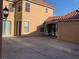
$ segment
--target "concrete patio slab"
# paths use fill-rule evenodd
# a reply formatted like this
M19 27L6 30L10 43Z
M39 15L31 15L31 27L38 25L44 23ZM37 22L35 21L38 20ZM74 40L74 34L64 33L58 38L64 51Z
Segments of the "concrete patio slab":
M3 42L2 55L2 59L79 59L79 49L78 51L79 45L66 42L60 41L56 39L54 39L47 37L12 37L10 38L3 38Z

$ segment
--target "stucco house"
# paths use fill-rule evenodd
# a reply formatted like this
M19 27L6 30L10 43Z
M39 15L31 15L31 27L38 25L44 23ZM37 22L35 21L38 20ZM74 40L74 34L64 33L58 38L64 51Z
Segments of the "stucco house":
M79 10L76 10L63 16L53 16L48 18L45 22L45 26L47 26L47 25L53 28L51 30L52 33L52 35L53 33L55 37L60 40L71 41L69 42L79 43ZM53 29L54 27L54 31ZM49 27L49 29L50 29L50 28Z
M36 33L40 31L39 29L37 32L37 28L42 24L43 24L44 21L49 17L53 15L53 7L47 4L45 1L41 0L3 0L3 9L4 9L6 5L9 10L9 15L7 19L3 19L3 36L11 36L9 37L14 36L27 35L31 34L36 35Z

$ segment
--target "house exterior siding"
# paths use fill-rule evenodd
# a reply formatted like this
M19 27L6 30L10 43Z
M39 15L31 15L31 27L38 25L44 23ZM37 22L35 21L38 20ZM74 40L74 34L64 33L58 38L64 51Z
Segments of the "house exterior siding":
M11 34L9 35L2 35L5 36L13 36L14 34L14 10L13 12L9 12L9 17L8 15L7 21L10 21L11 23ZM8 9L9 7L9 2L4 0L3 1L3 7L4 9L6 5ZM3 20L4 20L4 19L3 18Z
M18 25L17 20L19 22L20 21L21 22L20 27L22 28L19 28L21 32L21 33L19 34L24 35L30 34L36 31L38 32L37 29L37 27L43 24L43 23L48 17L53 15L53 9L45 6L39 5L41 4L36 4L32 2L28 1L30 2L24 0L20 0L22 1L17 2L15 6L15 11L11 12L9 12L9 15L7 19L8 20L12 21L11 22L11 32L10 36L17 36L17 32L16 34L17 30L17 23ZM25 27L24 22L29 22L28 27L29 25L28 29L29 27L29 31L28 32L24 32L24 25ZM26 12L25 9L26 5L25 4L26 2L30 3L30 12ZM5 1L5 0L3 2L3 9L6 5L8 9L9 7L9 1ZM23 9L19 12L18 13L18 8L19 4L21 4L21 9ZM48 13L45 12L46 7L48 9ZM18 32L19 32L19 31L18 30Z
M33 2L29 2L30 4L30 12L25 12L25 1L23 1L23 5L24 5L22 9L23 9L22 14L22 22L27 21L29 21L29 32L25 33L23 30L25 29L22 28L22 34L28 34L32 33L36 31L37 31L37 27L41 25L42 23L43 25L43 23L47 18L48 17L52 15L53 10L49 8L48 9L48 13L45 13L45 9L46 7L32 3ZM22 25L23 28L24 25ZM26 0L26 2L27 2L27 1ZM34 34L35 34L36 33L34 33Z

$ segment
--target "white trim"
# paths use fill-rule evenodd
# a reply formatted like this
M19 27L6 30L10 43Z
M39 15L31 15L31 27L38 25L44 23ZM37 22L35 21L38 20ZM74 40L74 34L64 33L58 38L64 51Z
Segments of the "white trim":
M22 24L23 28L22 26L23 30L24 35L25 34L29 33L30 24L29 23L31 22L27 21L22 21ZM26 33L24 30L24 22L28 22L28 31Z

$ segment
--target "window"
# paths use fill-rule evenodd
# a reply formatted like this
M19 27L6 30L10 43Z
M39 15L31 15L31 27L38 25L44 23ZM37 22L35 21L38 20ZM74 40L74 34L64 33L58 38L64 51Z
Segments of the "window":
M11 1L9 4L9 11L12 12L14 11L14 5Z
M45 12L48 13L48 8L47 9L46 7Z
M30 12L30 3L28 2L24 2L26 3L25 6L25 10L26 12Z
M21 3L18 3L18 12L22 11L22 8Z
M22 0L17 0L20 1Z
M22 11L21 10L21 6L18 6L18 12Z
M41 27L40 30L40 32L44 32L44 27Z
M24 1L28 1L30 0L26 0Z
M16 1L14 0L7 0L11 2Z
M24 23L24 32L29 32L29 21L24 21L23 25Z

